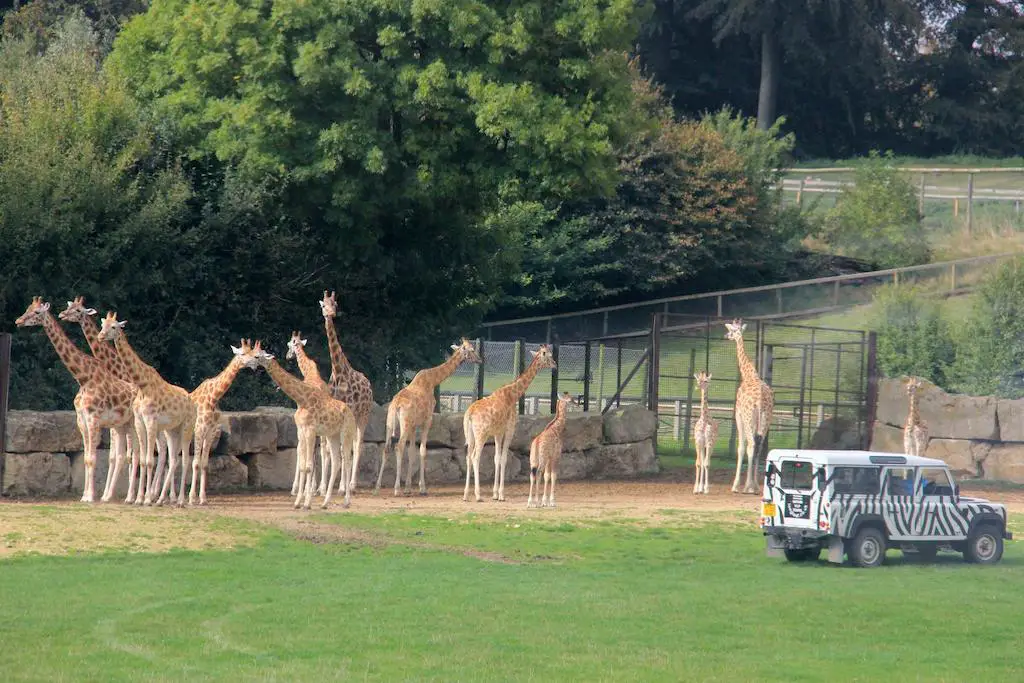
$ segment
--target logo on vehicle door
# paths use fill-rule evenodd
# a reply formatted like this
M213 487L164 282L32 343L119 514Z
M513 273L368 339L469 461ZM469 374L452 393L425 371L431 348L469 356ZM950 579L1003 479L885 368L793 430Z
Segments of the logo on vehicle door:
M810 495L786 494L785 507L786 516L792 518L797 518L808 519L810 512Z

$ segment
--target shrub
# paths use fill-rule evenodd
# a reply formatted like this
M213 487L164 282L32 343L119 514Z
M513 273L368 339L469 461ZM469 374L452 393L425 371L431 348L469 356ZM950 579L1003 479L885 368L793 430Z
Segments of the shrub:
M955 349L949 328L941 316L938 304L925 296L916 287L888 285L879 290L874 297L876 321L875 326L878 332L877 363L882 373L891 377L909 375L924 377L941 386L945 386L947 370L954 361Z
M930 251L917 209L917 201L914 188L891 167L892 154L882 156L873 151L869 158L858 167L854 175L854 186L845 188L839 197L836 205L827 215L823 225L825 241L832 247L846 255L866 260L884 268L914 265L929 262Z

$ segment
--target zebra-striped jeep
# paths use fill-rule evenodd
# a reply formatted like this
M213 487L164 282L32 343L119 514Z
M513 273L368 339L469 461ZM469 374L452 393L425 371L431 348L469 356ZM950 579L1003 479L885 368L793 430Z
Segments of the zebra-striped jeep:
M989 565L1001 560L1004 539L1008 539L1006 506L981 499L961 496L946 463L936 459L877 452L773 449L767 456L760 524L766 539L768 556L784 556L791 561L816 560L824 548L828 550L828 561L842 564L844 553L855 566L872 567L882 564L887 549L901 549L906 556L932 560L940 548L961 552L966 561Z

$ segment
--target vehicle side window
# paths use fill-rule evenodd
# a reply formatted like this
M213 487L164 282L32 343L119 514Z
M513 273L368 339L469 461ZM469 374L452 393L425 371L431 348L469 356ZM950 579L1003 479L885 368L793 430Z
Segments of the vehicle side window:
M813 470L811 462L795 461L783 461L781 468L781 477L780 486L784 489L809 490L813 489Z
M947 470L943 468L921 468L918 486L924 496L928 497L949 496L953 496L953 486Z
M892 468L888 470L886 492L888 496L912 496L915 477L914 468Z
M833 469L833 489L836 494L878 494L880 482L880 467L860 467L840 466Z

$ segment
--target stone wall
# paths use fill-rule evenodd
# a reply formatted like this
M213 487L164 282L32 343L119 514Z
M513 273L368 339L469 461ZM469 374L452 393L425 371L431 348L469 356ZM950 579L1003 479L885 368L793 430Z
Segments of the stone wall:
M84 489L82 443L73 411L53 412L12 411L8 414L6 452L3 456L3 477L0 489L7 496L49 496L79 493ZM225 413L222 430L211 457L207 490L291 490L296 456L296 431L291 408L262 407L248 412ZM653 445L657 416L638 405L633 405L611 410L607 414L572 412L568 414L563 453L558 473L561 480L637 477L659 471ZM461 413L436 414L428 438L426 478L428 487L444 483L462 483L465 476L465 446ZM528 479L529 442L552 419L550 415L520 416L511 446L507 474L508 481ZM385 434L386 407L375 406L364 440L359 469L360 486L372 486L376 481ZM101 493L107 472L108 442L106 431L97 458L96 490ZM486 446L481 461L481 480L493 478L493 441ZM394 486L394 460L391 456L385 469L382 487ZM122 500L127 493L127 475L122 474L116 490ZM418 481L418 451L412 449L417 474L413 484Z
M1024 483L1024 399L1013 400L950 394L928 382L924 382L919 394L919 410L921 418L928 426L930 439L925 455L943 460L963 477ZM879 381L878 403L871 445L872 450L903 453L903 429L908 413L908 399L902 379L884 379Z

